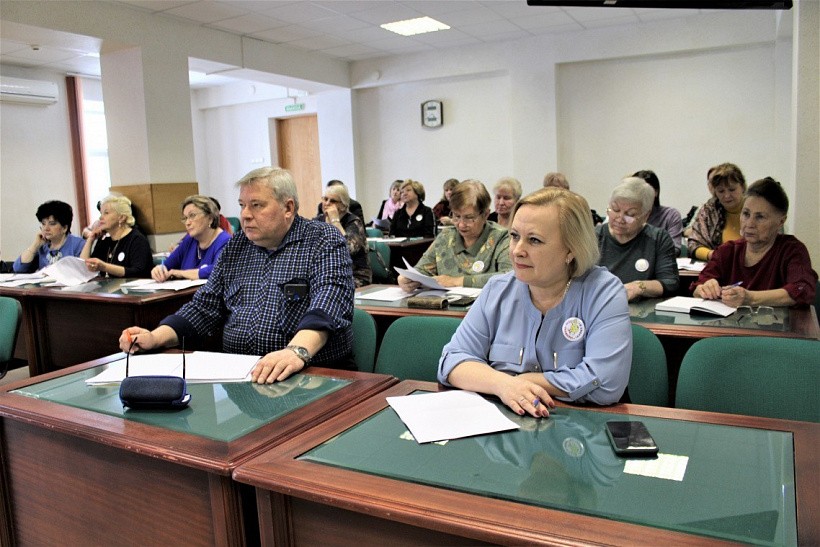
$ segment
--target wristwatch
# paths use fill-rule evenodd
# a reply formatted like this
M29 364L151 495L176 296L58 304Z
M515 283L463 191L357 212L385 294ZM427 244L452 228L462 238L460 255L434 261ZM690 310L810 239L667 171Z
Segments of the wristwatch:
M311 357L307 349L301 346L289 345L285 348L293 351L306 365L310 361Z

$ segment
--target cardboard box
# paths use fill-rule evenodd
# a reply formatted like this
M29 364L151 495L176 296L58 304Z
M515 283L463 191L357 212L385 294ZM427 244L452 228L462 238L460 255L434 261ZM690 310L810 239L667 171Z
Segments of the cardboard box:
M186 197L199 193L197 182L187 182L185 183L154 183L120 186L112 186L109 190L122 194L131 200L133 213L140 228L146 235L182 232L184 228L180 222L181 213L180 206Z

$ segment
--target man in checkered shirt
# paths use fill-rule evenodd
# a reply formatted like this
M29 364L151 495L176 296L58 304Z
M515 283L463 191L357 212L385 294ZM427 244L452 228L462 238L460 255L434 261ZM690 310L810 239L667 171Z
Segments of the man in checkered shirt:
M135 326L125 329L119 339L120 349L134 351L176 346L181 338L198 339L222 329L222 343L224 352L263 356L252 371L252 382L269 383L283 380L304 368L308 363L337 368L355 369L351 354L354 289L351 259L343 235L327 223L306 220L298 215L298 198L291 174L281 168L265 167L250 172L236 184L240 190L239 203L242 229L225 247L206 284L199 289L191 302L183 306L177 313L167 317L152 332Z

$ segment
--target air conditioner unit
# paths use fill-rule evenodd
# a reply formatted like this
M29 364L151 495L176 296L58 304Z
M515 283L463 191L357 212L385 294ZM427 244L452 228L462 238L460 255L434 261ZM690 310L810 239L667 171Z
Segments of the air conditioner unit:
M0 80L0 101L7 102L47 105L56 103L58 98L58 88L55 82L31 80L7 77L2 77Z

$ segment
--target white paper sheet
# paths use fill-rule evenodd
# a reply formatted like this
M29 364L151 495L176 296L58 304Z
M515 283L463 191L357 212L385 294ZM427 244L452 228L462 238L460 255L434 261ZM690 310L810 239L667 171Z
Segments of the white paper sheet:
M420 272L410 265L404 257L402 257L407 269L397 267L393 267L398 273L414 281L418 282L423 286L432 289L447 291L447 289L438 283L434 278Z
M387 402L396 412L418 442L423 443L460 438L509 430L518 429L518 425L507 418L497 407L473 391L452 390L438 393L430 393L393 397L387 397Z
M356 299L369 300L384 301L389 302L398 301L412 294L406 292L401 288L396 286L373 291L362 294L357 293L355 297Z
M99 273L89 271L84 260L78 257L71 256L65 257L53 264L42 269L42 273L53 278L56 282L66 286L71 286L80 285L96 277Z
M683 257L685 258L676 258L678 268L681 270L695 271L700 272L705 268L706 262L700 261L692 261L692 259Z
M125 287L133 291L173 290L177 291L196 286L204 285L207 281L206 279L188 280L189 279L173 280L162 282L157 282L145 279L146 280L138 280L125 283L120 287Z
M366 240L376 242L393 243L397 243L405 241L408 237L368 237Z
M198 351L186 354L185 373L186 381L190 383L221 383L250 381L250 373L260 356L254 356ZM128 376L138 376L157 375L182 377L182 353L162 353L130 355ZM105 371L85 381L87 385L115 384L121 382L125 377L126 360L124 359L111 363Z

